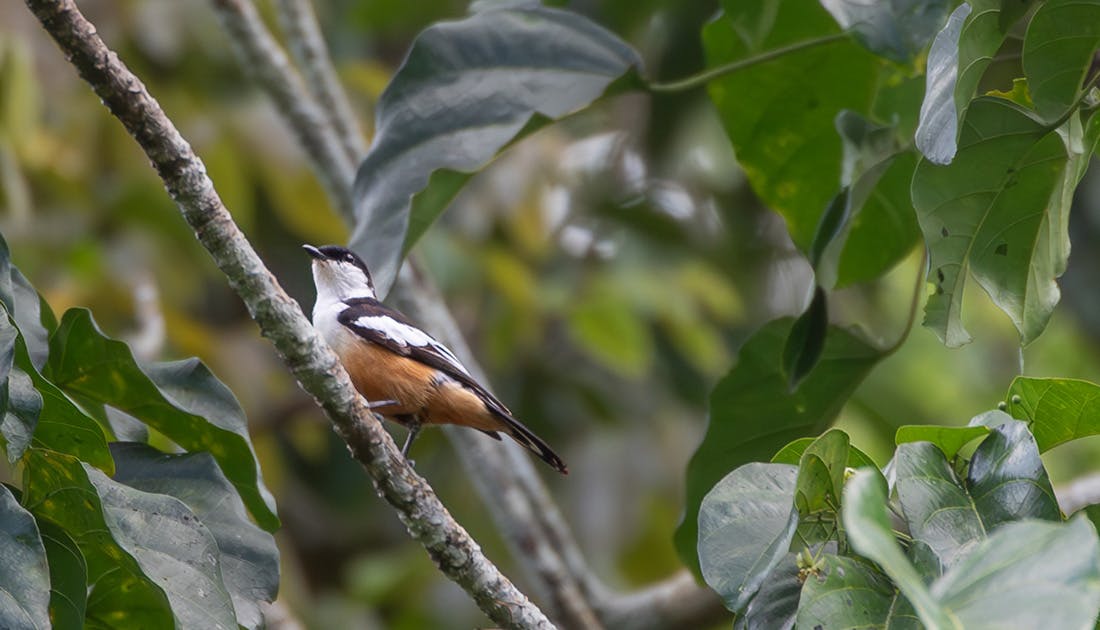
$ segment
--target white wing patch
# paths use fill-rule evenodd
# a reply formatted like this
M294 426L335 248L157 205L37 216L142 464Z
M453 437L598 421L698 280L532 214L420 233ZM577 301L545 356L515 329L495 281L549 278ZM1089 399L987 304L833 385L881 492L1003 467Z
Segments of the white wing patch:
M462 373L469 375L468 371L451 351L420 329L398 321L388 316L382 315L364 315L353 321L354 326L381 333L394 342L405 347L413 347L426 348L446 361Z

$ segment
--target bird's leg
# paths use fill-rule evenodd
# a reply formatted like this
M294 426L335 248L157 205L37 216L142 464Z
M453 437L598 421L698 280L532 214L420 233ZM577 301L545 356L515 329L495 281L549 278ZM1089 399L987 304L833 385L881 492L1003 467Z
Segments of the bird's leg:
M408 420L407 425L409 431L406 440L402 449L402 454L407 460L409 451L414 440L420 431L422 424L419 417L414 415ZM410 465L413 465L412 460L409 460Z
M398 405L398 402L394 400L381 400L379 401L368 401L368 408L372 410L380 407L393 406Z

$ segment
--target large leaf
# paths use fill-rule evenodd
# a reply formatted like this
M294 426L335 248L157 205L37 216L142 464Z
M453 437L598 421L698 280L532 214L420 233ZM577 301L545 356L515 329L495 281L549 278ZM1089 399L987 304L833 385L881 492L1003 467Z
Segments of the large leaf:
M802 589L802 582L799 575L796 553L787 553L765 578L756 594L751 600L743 614L737 616L735 630L789 630L793 627Z
M794 440L786 445L773 456L770 461L774 463L799 464L806 449L817 439L808 437ZM864 452L849 444L847 452L846 468L877 467L876 463Z
M986 531L991 532L1006 523L1027 518L1061 521L1062 515L1034 438L1024 422L1012 421L996 427L980 445L972 457L967 476L967 488Z
M43 520L38 523L49 564L50 597L49 614L54 630L81 630L84 626L87 605L88 589L88 573L87 564L77 544L63 528L47 520Z
M1023 46L1023 67L1031 97L1038 112L1048 120L1058 119L1075 103L1094 61L1094 56L1100 44L1100 0L1050 0L1041 5L1030 20Z
M834 429L826 432L810 444L805 450L801 457L795 495L795 506L803 517L820 512L836 513L839 508L846 468L849 457L849 440L847 434L842 431Z
M474 171L483 167L502 149L546 123L591 104L640 62L638 55L618 37L578 14L534 5L489 7L461 21L434 24L418 36L403 64L378 101L375 143L358 170L355 187L357 221L351 244L370 266L376 288L385 296L396 275L402 255L418 239Z
M920 575L905 556L894 535L887 510L887 487L882 475L875 469L861 469L849 481L845 488L842 506L843 523L852 549L861 555L875 561L891 579L928 627L944 630L956 627L935 600L922 580Z
M32 447L25 456L23 503L40 521L46 519L61 527L77 544L86 561L89 588L85 623L92 628L114 628L121 627L166 628L174 626L172 611L165 593L145 575L133 556L119 545L108 526L99 494L89 479L88 469L74 457Z
M1017 377L1010 386L1008 394L1008 410L1014 417L1027 420L1036 440L1039 451L1043 452L1069 441L1100 434L1100 386L1086 381L1068 379Z
M23 452L30 444L41 406L39 401L38 409L25 409L21 402L27 400L25 394L34 391L26 375L16 376L13 382L9 381L13 365L16 343L19 333L5 313L0 313L0 392L2 399L3 417L0 421L0 442L4 446L9 463L13 463L21 457Z
M917 147L928 161L941 165L951 163L956 153L959 130L982 75L1005 38L1009 26L1002 25L1000 17L1001 0L973 0L957 7L942 30L936 37L929 52L926 71L927 87L921 108L920 121L915 137Z
M948 459L953 459L962 447L976 439L989 434L989 428L984 426L968 426L964 427L931 425L906 425L898 428L895 437L895 444L899 445L911 442L930 442L939 448Z
M1060 296L1055 279L1058 267L1053 254L1059 245L1045 208L1063 177L1068 153L1061 139L1010 101L985 97L975 100L967 113L956 159L950 166L938 166L929 161L921 161L913 178L912 197L930 254L929 281L936 286L926 305L925 323L951 348L971 340L961 321L963 290L968 270L1016 326L1025 345L1041 334Z
M988 630L1008 628L1093 628L1100 610L1100 549L1095 528L1083 515L1064 523L1026 521L1008 524L995 533L955 567L932 585L932 594L958 623L958 627L968 630Z
M709 92L752 187L768 206L783 215L794 240L803 250L809 247L821 215L839 188L842 165L841 139L831 131L833 120L842 109L866 113L872 106L883 61L847 38L805 49L724 76L709 83ZM724 0L722 14L702 30L708 66L715 67L791 45L837 34L837 24L816 0Z
M207 451L216 459L226 476L234 485L261 527L270 531L278 527L273 498L263 485L258 464L249 437L244 413L230 390L196 359L139 367L127 345L107 337L98 329L87 309L70 309L64 316L50 343L49 374L58 385L88 399L109 405L140 419L189 451Z
M911 629L916 630L922 627L911 607L886 576L865 562L851 557L826 554L823 558L823 566L819 572L808 576L802 588L796 624L800 628L888 628L892 630Z
M696 567L697 514L702 497L721 479L739 465L753 461L765 461L793 439L821 433L836 416L851 394L882 355L879 351L848 331L835 327L829 328L820 362L794 393L788 393L787 381L781 365L781 353L793 321L785 319L770 322L752 336L741 349L737 365L718 383L711 395L708 429L701 444L689 463L684 517L675 535L678 552L688 566Z
M231 597L238 623L247 628L259 628L264 623L259 603L272 601L276 595L279 579L279 554L272 536L252 523L238 494L208 453L164 454L144 444L130 443L114 443L111 448L117 467L115 481L146 492L172 496L182 501L209 531L217 543L221 577Z
M0 627L8 629L44 629L50 627L48 612L50 600L49 588L50 580L46 552L33 516L23 508L5 485L0 484Z
M874 2L855 0L820 0L842 27L853 32L857 40L871 51L899 62L904 63L921 50L943 24L951 4L946 0L881 0Z
M736 612L742 610L760 587L767 576L788 553L798 525L798 512L793 508L795 483L799 469L791 465L752 463L736 469L716 484L703 500L699 512L698 555L702 574L708 585L721 596L730 610Z

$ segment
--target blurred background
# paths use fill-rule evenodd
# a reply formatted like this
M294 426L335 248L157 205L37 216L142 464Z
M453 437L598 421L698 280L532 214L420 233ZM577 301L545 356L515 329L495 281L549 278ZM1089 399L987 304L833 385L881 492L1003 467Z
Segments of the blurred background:
M809 298L810 268L788 239L783 221L753 198L704 90L668 96L626 95L527 139L475 179L418 247L503 401L568 460L572 474L563 478L540 466L593 568L609 584L624 589L641 586L680 569L670 538L680 516L685 465L705 430L707 394L734 362L739 344L766 320L801 311ZM53 46L20 2L0 2L0 229L20 267L57 311L88 305L106 333L128 340L145 360L201 356L234 391L247 411L266 481L277 497L285 528L277 534L283 563L281 599L310 628L468 628L484 619L462 592L440 576L424 552L415 545L307 396L297 387L180 216L142 153ZM314 295L302 243L346 243L348 229L330 207L296 143L263 94L244 75L208 2L201 0L84 0L79 4L106 40L145 82L205 162L222 198L271 269L308 312ZM839 423L860 447L885 464L897 426L915 423L959 424L996 405L1017 373L1100 380L1100 251L1100 175L1095 168L1082 184L1071 224L1074 250L1063 285L1063 302L1043 337L1021 353L1011 322L974 289L965 316L976 342L950 351L917 326L901 350L878 367L845 408ZM465 15L465 1L317 0L317 10L342 79L368 131L374 102L418 31L435 21ZM704 66L698 31L717 9L717 2L585 0L555 3L587 15L634 44L657 79L678 79ZM441 434L427 431L414 449L418 470L504 571L515 575L514 564ZM919 258L915 252L880 283L844 290L831 302L833 318L888 346L903 330ZM1094 467L1098 443L1085 441L1051 451L1045 458L1057 486Z

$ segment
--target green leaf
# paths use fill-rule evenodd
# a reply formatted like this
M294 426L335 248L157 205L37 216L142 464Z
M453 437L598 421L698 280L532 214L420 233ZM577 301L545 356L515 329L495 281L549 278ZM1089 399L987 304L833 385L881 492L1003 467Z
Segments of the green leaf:
M1009 413L1014 417L1027 420L1041 453L1066 442L1100 434L1100 386L1086 381L1069 379L1017 377L1010 386L1007 396Z
M828 131L840 110L868 112L874 103L878 77L885 63L846 37L830 43L804 49L728 74L709 83L709 92L751 185L766 205L782 215L796 244L805 251L811 244L820 216L839 189L842 163L841 139ZM838 34L834 19L815 1L723 0L723 13L702 30L707 65L712 68L792 45Z
M906 558L895 538L887 511L887 489L885 480L877 470L862 469L851 478L846 486L842 503L842 513L845 530L852 548L858 553L876 562L891 579L928 627L943 629L958 628L934 599L915 568Z
M814 368L822 355L828 331L828 316L826 294L820 286L816 286L810 306L794 323L783 349L783 368L787 376L788 387L790 391L795 390Z
M882 355L878 350L851 333L830 326L821 360L794 394L788 393L787 380L781 367L781 352L792 325L792 319L771 321L754 334L741 349L737 365L718 383L711 395L707 433L688 465L685 515L675 535L676 546L682 560L690 567L696 567L697 514L702 498L716 483L737 466L752 461L763 461L793 439L821 433L837 415L851 394Z
M1007 524L980 545L954 568L932 585L932 593L957 621L958 627L970 630L990 630L1004 628L1093 628L1100 610L1100 548L1095 527L1082 515L1064 523L1025 521Z
M792 629L799 602L802 586L797 563L797 553L787 553L765 578L756 594L750 601L744 613L737 618L735 629L757 630Z
M271 495L263 485L258 464L249 437L244 413L230 390L196 359L139 367L126 343L103 336L86 309L71 309L64 314L58 329L51 338L49 367L50 375L58 385L88 399L112 406L137 418L159 431L188 451L206 451L211 453L229 480L233 483L260 526L272 532L279 524Z
M897 591L887 577L873 567L859 559L826 553L823 557L823 569L816 575L808 576L803 586L795 626L799 628L866 628L917 629L922 627L907 601Z
M1036 442L1024 422L1012 421L996 427L980 445L972 457L967 477L967 488L986 531L991 532L1006 523L1027 518L1061 521L1062 515L1047 473L1040 458Z
M6 451L9 463L13 463L19 459L26 448L30 444L37 421L37 409L33 414L17 413L10 408L18 408L20 391L25 391L24 387L29 387L28 379L20 380L18 376L14 385L9 385L9 376L12 372L16 342L19 332L4 313L0 313L0 391L3 395L2 405L4 416L0 423L0 438ZM15 400L9 391L15 388Z
M46 553L33 516L22 507L7 487L0 483L0 627L13 630L26 628L35 629L50 627L48 612L49 602L49 572Z
M231 597L239 625L249 628L260 628L264 623L259 603L272 601L277 593L279 578L279 554L272 536L252 523L238 494L208 453L164 454L144 444L132 443L114 443L111 449L117 465L115 480L130 487L146 492L172 496L182 501L210 532L217 544L221 577Z
M801 457L795 495L795 505L802 517L819 512L836 512L839 506L849 451L849 440L847 434L842 431L834 429L826 432L808 446Z
M9 412L23 419L26 424L34 427L33 445L73 456L109 473L113 473L114 467L104 434L98 423L79 408L54 384L41 375L35 366L22 336L16 342L15 368L9 381ZM32 419L36 414L38 423L32 426Z
M798 513L793 507L794 491L798 470L791 465L751 463L734 470L713 487L703 500L699 512L698 555L702 574L708 585L722 597L728 609L735 612L741 611L761 586L765 578L787 554L798 525Z
M915 137L917 147L927 160L935 164L948 165L955 157L960 125L965 116L980 79L1004 40L1008 27L1002 27L1000 17L1000 0L973 0L957 7L933 42L928 57L926 69L927 87L920 114L920 121Z
M1051 256L1057 245L1046 209L1065 169L1067 154L1061 139L1010 101L986 97L975 100L966 115L966 122L955 161L948 167L922 160L915 173L911 192L930 257L928 280L936 286L925 307L925 323L951 348L971 340L961 321L963 289L968 269L997 305L1010 316L1026 346L1042 332L1060 296L1055 280L1057 264Z
M172 609L164 592L145 575L133 556L117 542L104 517L104 508L97 491L90 481L88 469L72 456L32 447L25 455L23 503L39 521L48 520L62 528L77 544L87 563L89 587L86 624L93 627L108 628L126 627L159 628L173 627Z
M870 51L898 62L905 63L918 53L941 27L952 4L946 0L895 0L872 2L863 2L856 0L821 0L822 4L843 28L852 32L857 40Z
M47 520L38 522L49 565L50 596L49 615L54 630L81 630L84 626L87 605L88 577L87 564L76 542L59 526Z
M371 268L376 288L383 297L393 283L401 258L442 211L469 176L486 165L501 150L549 122L592 104L641 63L637 54L617 36L580 15L561 10L531 5L489 7L461 21L434 24L418 36L407 57L378 101L375 143L358 170L355 186L357 224L350 243ZM410 218L410 203L416 215Z
M783 447L771 458L771 462L797 465L808 446L814 442L816 438L807 437L794 440ZM849 444L848 449L846 467L851 468L872 467L877 469L877 464L864 452Z
M85 465L87 476L101 503L103 520L117 544L135 560L143 573L162 588L169 601L178 627L236 630L237 624L231 599L222 582L217 542L205 526L179 499L164 495L143 492L114 481L97 470Z
M947 459L953 459L961 448L972 441L989 433L989 428L982 426L971 426L963 427L928 425L906 425L898 428L895 438L895 444L899 445L913 442L929 442L937 446L943 453Z
M849 195L849 189L846 185L831 201L822 215L810 246L807 257L811 266L816 272L829 245L846 230L850 212Z
M1075 104L1094 61L1094 56L1100 46L1100 0L1050 0L1041 4L1030 20L1023 44L1022 64L1032 99L1038 112L1047 120L1057 120Z

